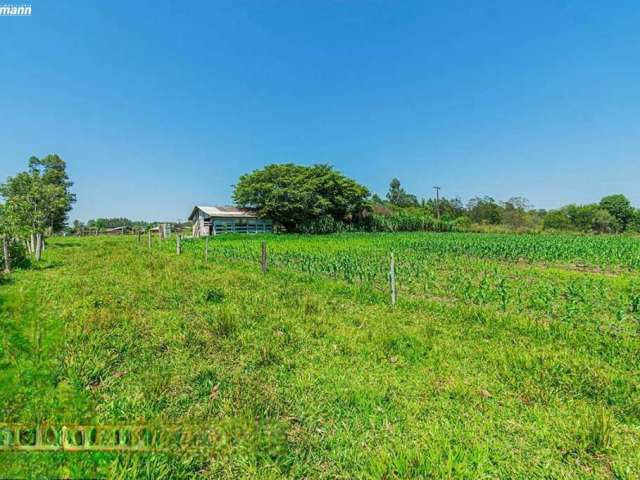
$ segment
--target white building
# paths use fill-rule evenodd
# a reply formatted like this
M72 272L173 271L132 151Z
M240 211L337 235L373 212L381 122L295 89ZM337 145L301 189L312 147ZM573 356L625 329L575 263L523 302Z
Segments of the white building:
M194 237L222 234L223 233L257 233L272 232L272 221L269 219L264 219L258 218L254 212L230 206L195 206L188 219L193 223L192 230Z

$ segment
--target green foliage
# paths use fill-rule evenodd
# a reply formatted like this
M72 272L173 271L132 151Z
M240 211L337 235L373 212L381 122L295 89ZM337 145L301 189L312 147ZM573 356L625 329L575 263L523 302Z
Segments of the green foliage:
M422 210L417 209L411 210L405 209L384 213L368 213L356 222L349 224L337 221L329 216L324 216L314 220L303 223L299 229L301 233L316 234L323 234L353 232L359 231L364 232L403 232L422 231L447 232L456 230L458 224L463 226L463 222L457 223L445 220L437 220Z
M399 232L422 231L433 231L442 232L454 230L454 223L444 220L437 220L423 211L417 210L400 210L387 214L372 214L362 220L362 227L365 231L376 232Z
M351 225L348 225L341 221L335 219L329 215L322 215L322 216L308 220L302 223L298 228L301 233L318 234L340 233L349 230L353 229Z
M617 219L608 211L604 209L598 209L594 211L592 223L592 228L594 232L601 233L610 233L620 231L621 227Z
M535 217L529 213L530 207L527 199L520 197L514 197L503 203L502 223L515 230L528 229L535 227L536 217Z
M72 184L66 175L65 164L57 155L50 155L41 160L34 157L30 158L28 171L20 173L13 177L9 177L0 187L0 195L5 199L0 211L0 234L5 235L9 239L13 255L12 263L20 263L24 260L23 244L28 238L32 245L37 235L62 230L65 224L67 215L76 197L68 191Z
M361 216L366 206L366 199L369 193L367 189L326 165L305 166L290 164L272 164L248 174L242 175L234 189L233 196L234 200L239 206L255 210L260 217L270 218L288 231L299 231L303 224L329 216L337 222L350 223Z
M11 267L25 266L27 263L26 250L25 252L24 244L18 241L14 238L7 234L9 245L9 256L11 261L10 264ZM0 270L4 269L4 254L3 247L2 243L4 234L0 234Z
M633 217L629 225L629 231L633 232L640 233L640 209L635 209Z
M28 171L7 179L6 183L0 186L0 193L5 199L4 213L12 219L12 223L17 231L22 234L43 232L50 224L52 216L57 212L64 202L65 195L62 187L47 182L38 170Z
M544 216L543 223L543 228L549 230L569 230L573 229L571 218L570 218L566 209L559 209L550 211Z
M59 232L63 230L67 222L68 214L76 200L76 196L70 190L73 184L69 179L66 169L66 163L56 154L50 154L41 159L34 156L29 159L29 171L33 173L38 173L44 184L55 187L55 201L47 213L46 223L51 232Z
M439 211L441 220L453 220L465 215L465 209L461 199L459 198L448 198L442 197L436 203L436 200L432 198L422 202L422 206L434 219L437 215L438 210Z
M602 198L599 204L575 205L571 204L559 209L548 212L543 219L543 225L545 229L566 230L573 230L581 232L612 233L630 231L638 231L636 225L640 225L636 212L624 195L611 195Z
M614 225L617 230L622 231L626 231L629 225L632 221L634 217L634 210L629 201L624 195L619 194L602 197L599 206L610 214L614 220L611 224Z
M497 202L491 197L486 196L484 197L474 197L468 202L467 209L468 216L473 222L481 224L490 224L495 225L502 222L503 214L503 210Z
M401 187L401 183L397 178L393 178L390 183L389 187L389 191L386 196L388 201L394 206L403 207L413 207L418 206L418 201L416 196L408 193Z

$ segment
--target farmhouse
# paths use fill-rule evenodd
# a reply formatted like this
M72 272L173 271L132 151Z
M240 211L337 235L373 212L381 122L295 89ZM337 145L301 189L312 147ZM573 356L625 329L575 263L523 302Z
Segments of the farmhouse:
M190 214L189 219L192 223L193 237L215 235L225 233L260 233L272 231L272 221L269 219L259 219L255 213L248 210L230 206L195 206Z

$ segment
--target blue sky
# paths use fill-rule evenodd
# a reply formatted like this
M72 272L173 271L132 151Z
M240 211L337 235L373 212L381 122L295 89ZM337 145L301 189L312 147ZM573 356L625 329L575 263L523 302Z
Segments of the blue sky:
M347 1L100 2L34 1L31 18L0 17L0 178L23 169L29 156L58 152L66 161L79 199L71 218L118 216L145 219L184 219L193 204L229 203L233 184L241 174L274 162L328 163L383 195L391 178L397 176L409 192L428 198L437 183L445 196L491 195L500 200L523 194L538 208L596 201L604 194L622 192L640 207L640 1L475 2Z

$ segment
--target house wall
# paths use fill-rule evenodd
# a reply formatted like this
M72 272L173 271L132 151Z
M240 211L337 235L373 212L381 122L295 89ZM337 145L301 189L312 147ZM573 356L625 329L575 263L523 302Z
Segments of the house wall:
M273 231L272 221L269 219L264 219L240 217L209 217L203 211L199 210L197 216L193 221L192 232L193 236L195 237L228 233L269 233Z
M272 221L268 219L248 218L212 217L212 234L215 235L225 233L268 233L272 232Z

